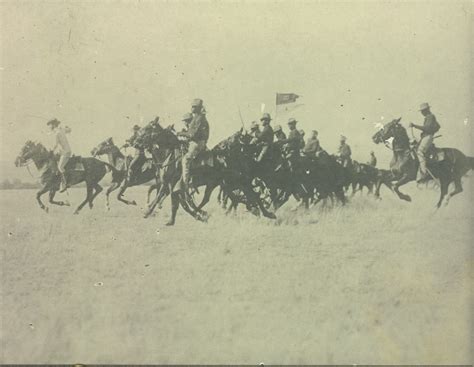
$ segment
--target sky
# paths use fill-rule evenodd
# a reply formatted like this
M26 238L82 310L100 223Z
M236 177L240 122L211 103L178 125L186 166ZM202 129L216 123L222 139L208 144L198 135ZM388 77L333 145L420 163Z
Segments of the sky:
M322 146L332 153L337 149L340 134L347 135L355 159L366 162L371 149L378 155L380 167L387 168L392 152L371 142L375 122L387 122L400 116L406 127L410 121L421 124L423 119L417 108L423 101L430 104L442 127L437 145L457 147L467 154L474 155L472 144L473 124L472 71L472 1L315 2L317 1L103 1L91 2L1 1L0 64L1 99L0 116L1 149L0 156L2 176L11 175L14 160L26 140L33 139L52 147L52 138L46 127L47 121L55 117L73 129L69 137L74 154L87 156L94 146L111 135L119 145L130 135L133 124L143 124L159 116L164 126L179 122L183 114L189 111L192 98L203 98L211 128L209 147L240 129L239 109L246 127L261 115L263 103L275 119L275 97L277 93L298 93L300 106L290 111L279 110L273 124L280 124L286 129L286 121L291 117L297 118L299 129L319 131Z

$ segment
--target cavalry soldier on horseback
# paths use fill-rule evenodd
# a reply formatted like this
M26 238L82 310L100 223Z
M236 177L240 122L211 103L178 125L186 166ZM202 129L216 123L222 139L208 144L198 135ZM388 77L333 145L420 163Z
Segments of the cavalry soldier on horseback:
M134 125L132 129L133 133L131 137L127 139L123 147L126 148L131 146L135 148L134 156L129 166L127 174L127 180L130 182L133 176L142 166L146 159L145 155L144 148L139 142L139 139L141 127L138 125Z
M65 169L66 165L71 157L72 153L66 134L70 133L71 129L66 126L64 129L59 126L62 123L58 120L54 119L47 122L47 126L49 126L52 132L55 134L56 142L53 149L53 152L59 148L60 158L58 164L58 170L60 174L61 179L61 183L60 192L66 191L67 187L67 179Z
M301 136L299 132L296 128L297 121L293 118L288 119L288 126L290 131L288 137L286 141L286 148L288 153L287 156L290 166L291 170L294 170L297 164L297 162L300 156Z
M299 131L301 139L300 145L300 149L304 150L305 144L306 144L304 139L305 133L306 132L302 129L299 130Z
M419 162L419 172L421 176L417 182L420 183L427 181L430 177L427 170L426 156L428 151L432 147L434 134L440 130L440 126L436 119L435 115L431 113L429 103L422 103L419 110L425 118L423 125L417 125L412 123L408 126L421 130L421 139L419 143L417 151L417 155Z
M183 115L182 122L184 122L186 132L189 128L189 126L193 118L193 115L191 113L187 113Z
M276 137L276 142L279 143L286 141L287 138L280 125L276 125L273 130L274 134L275 139Z
M343 167L348 167L351 163L352 162L351 157L351 150L350 146L346 143L347 138L343 135L341 135L340 141L340 145L338 149L338 156Z
M189 140L188 152L184 156L182 162L182 176L183 182L186 188L189 188L190 179L189 174L190 168L193 161L198 155L200 153L206 150L206 146L209 136L209 124L203 111L203 103L202 99L194 99L192 103L192 118L187 131L178 133L178 136L183 136Z
M372 152L371 150L370 154L370 158L368 162L366 163L369 165L373 167L376 167L377 163L377 159L373 150Z
M311 158L313 159L317 157L322 150L318 138L318 132L315 130L313 130L311 135L307 140L304 148L303 151L306 156Z
M257 133L261 132L260 131L258 123L256 121L252 121L249 134L251 136L254 138L256 138Z
M274 133L272 128L270 125L271 117L269 113L264 113L260 120L263 126L262 130L255 133L255 137L250 144L258 144L261 148L260 152L256 160L257 162L261 162L266 155L270 147L273 142L274 137Z

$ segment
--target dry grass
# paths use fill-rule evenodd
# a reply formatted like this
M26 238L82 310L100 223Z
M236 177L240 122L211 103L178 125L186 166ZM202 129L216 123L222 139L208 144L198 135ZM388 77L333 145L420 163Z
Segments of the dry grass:
M437 192L417 190L413 185L407 189L415 200L411 204L398 201L388 192L383 192L384 200L378 202L366 197L355 197L347 207L326 211L292 212L289 204L280 211L278 222L257 218L241 211L226 217L216 204L211 205L209 224L198 223L181 211L175 228L165 227L168 208L154 218L142 219L139 207L126 207L113 200L111 213L103 213L104 199L99 197L95 210L84 209L80 216L71 216L72 209L54 207L47 216L37 208L32 191L0 191L2 230L2 329L1 362L6 363L259 363L368 364L471 363L471 317L472 257L470 244L472 237L471 190L453 199L448 207L434 214ZM127 196L144 201L145 188L131 189ZM77 203L85 192L80 189L71 191L71 199Z

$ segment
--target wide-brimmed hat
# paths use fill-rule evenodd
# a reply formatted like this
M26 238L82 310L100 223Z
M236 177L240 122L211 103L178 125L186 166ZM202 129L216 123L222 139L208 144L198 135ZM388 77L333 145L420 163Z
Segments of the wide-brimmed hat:
M292 118L291 117L288 121L288 125L296 125L297 121L296 119Z
M312 133L318 135L318 131L316 130L312 130Z
M139 130L142 128L140 126L136 124L137 125L134 125L132 129L135 131Z
M55 118L47 122L47 126L54 126L54 127L58 126L61 122Z
M271 117L269 113L263 113L262 118L261 116L260 121L266 120L270 121L271 119Z
M282 131L282 127L279 125L274 126L274 130L273 128L274 133Z
M183 115L182 121L186 121L191 120L193 119L193 115L191 113L187 113Z
M346 141L347 139L347 137L343 135L341 135L340 138L341 141Z
M420 111L422 111L430 108L429 104L427 103L424 103L420 104L419 112Z
M203 103L203 100L198 98L197 98L193 100L192 103L192 107L193 107L197 106L202 107Z

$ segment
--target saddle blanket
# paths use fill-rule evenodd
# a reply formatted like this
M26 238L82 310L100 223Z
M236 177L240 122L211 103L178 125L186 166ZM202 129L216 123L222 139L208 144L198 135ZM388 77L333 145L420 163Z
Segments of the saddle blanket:
M204 166L214 167L214 157L211 151L206 151L199 153L195 160L191 163L191 168L196 168Z
M437 148L434 149L429 151L428 156L428 160L432 162L440 162L445 160L446 159L446 155L443 149Z

